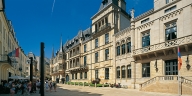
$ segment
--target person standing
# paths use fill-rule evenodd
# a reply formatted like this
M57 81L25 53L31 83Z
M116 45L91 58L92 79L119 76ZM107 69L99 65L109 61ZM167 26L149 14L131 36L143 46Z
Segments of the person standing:
M56 83L57 82L53 81L53 86L55 93L56 91Z
M11 95L12 96L14 96L15 92L15 88L16 90L15 86L14 81L11 85L10 91Z
M50 91L51 92L53 86L51 81L49 85Z
M32 85L31 80L28 84L28 94L32 93L31 92Z
M48 92L49 86L48 82L46 81L45 85L46 89L46 92Z

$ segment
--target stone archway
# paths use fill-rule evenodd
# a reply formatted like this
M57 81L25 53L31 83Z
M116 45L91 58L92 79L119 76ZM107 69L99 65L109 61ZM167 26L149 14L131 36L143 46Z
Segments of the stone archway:
M8 80L8 74L7 69L11 67L10 65L6 64L0 64L0 80ZM0 83L1 85L1 81Z

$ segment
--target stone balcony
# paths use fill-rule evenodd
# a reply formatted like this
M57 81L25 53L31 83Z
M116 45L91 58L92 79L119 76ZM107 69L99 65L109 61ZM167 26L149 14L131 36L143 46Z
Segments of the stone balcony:
M94 35L106 29L111 28L111 24L109 23L105 23L107 24L101 25L98 29L97 27L97 31L96 29L92 34Z
M150 54L154 54L155 56L159 55L156 53L163 52L164 56L165 55L167 54L166 50L171 49L173 49L173 52L176 53L177 53L176 47L178 46L184 48L187 52L192 44L192 35L189 35L184 37L174 39L172 40L167 41L156 44L141 48L133 50L133 57L135 57L139 56L141 60L142 55L145 55L145 53L147 57L149 53Z
M81 64L77 66L69 69L67 69L71 72L75 72L84 70L88 70L88 66L86 65L81 65Z

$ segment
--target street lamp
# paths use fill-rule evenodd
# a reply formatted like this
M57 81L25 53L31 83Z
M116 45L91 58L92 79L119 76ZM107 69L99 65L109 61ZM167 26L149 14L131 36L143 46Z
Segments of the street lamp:
M189 70L191 66L190 67L189 61L189 57L188 59L189 55L187 55L187 58L185 62L186 62L186 66L187 70Z

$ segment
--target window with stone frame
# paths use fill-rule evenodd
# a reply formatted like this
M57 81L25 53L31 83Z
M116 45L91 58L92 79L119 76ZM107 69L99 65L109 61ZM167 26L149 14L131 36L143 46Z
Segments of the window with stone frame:
M105 68L105 79L109 79L109 68Z
M72 79L74 79L74 74L72 74Z
M172 23L165 24L165 28L166 26L165 31L165 37L166 35L165 39L166 41L174 39L178 38L177 37L177 26L176 22L170 22Z
M142 65L142 77L150 77L150 63L145 63L143 64Z
M98 61L99 55L98 57L98 52L96 52L95 55L95 63L99 62Z
M125 44L122 44L121 47L121 54L125 54Z
M127 42L127 53L131 53L131 42Z
M87 72L85 72L84 75L84 79L87 79Z
M172 59L174 60L166 60L165 63L165 75L178 75L178 60L176 59Z
M98 76L99 72L97 68L95 71L95 79L98 79L100 77Z
M120 77L125 78L125 66L122 66L121 73L122 76Z
M88 65L87 64L86 60L87 62L86 57L86 56L84 56L84 66Z
M99 47L98 46L98 39L99 38L95 39L95 48Z
M80 79L82 79L82 72L80 72Z
M98 28L97 29L97 24L95 24L95 34L97 32Z
M120 54L120 46L117 46L116 48L117 56L121 55Z
M105 24L108 24L108 17L105 17Z
M106 49L105 52L105 60L108 60L109 58L109 49Z
M128 65L127 68L127 78L131 78L131 65Z
M59 53L59 60L63 59L63 54L61 53Z
M77 73L75 73L75 79L77 79Z
M105 36L105 44L108 44L109 42L109 33L106 33Z
M167 5L169 2L169 0L165 0L166 2Z
M86 43L84 46L84 52L86 52Z
M117 67L116 70L117 71L116 73L118 80L120 77L120 67Z
M144 32L146 33L142 33L142 47L145 47L150 46L150 32Z

